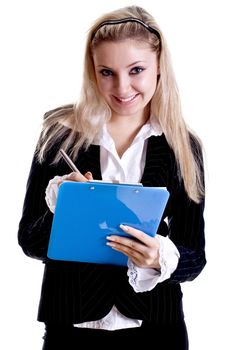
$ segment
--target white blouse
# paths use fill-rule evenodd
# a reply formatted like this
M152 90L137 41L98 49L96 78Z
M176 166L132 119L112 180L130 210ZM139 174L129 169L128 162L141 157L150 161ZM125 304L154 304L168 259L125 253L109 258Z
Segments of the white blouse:
M140 182L144 170L148 138L153 135L157 136L162 134L160 125L151 120L142 127L130 146L120 158L116 150L114 142L107 130L106 125L99 136L95 141L95 144L100 146L100 160L102 180L117 180L121 182ZM164 237L157 234L156 236L160 244L160 258L159 260L161 268L160 272L151 268L141 268L137 266L128 258L128 270L127 272L128 280L135 292L143 292L152 290L159 283L169 278L177 266L180 256L176 247L168 237ZM114 305L109 313L103 318L99 320L85 322L74 326L110 330L137 327L141 326L142 320L130 319L121 314ZM49 208L54 214L58 189L58 181L62 178L56 175L49 183L46 189L45 198Z

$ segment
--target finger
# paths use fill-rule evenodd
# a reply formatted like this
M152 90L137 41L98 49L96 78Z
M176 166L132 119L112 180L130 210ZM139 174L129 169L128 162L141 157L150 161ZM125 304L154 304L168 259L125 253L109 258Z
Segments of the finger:
M115 248L119 249L123 252L125 252L128 254L127 255L134 252L137 252L141 254L145 254L146 250L147 247L143 244L133 239L115 235L110 235L112 236L107 236L108 243L106 244L108 245Z
M150 245L151 244L151 240L155 238L153 237L152 237L142 231L139 230L129 226L121 224L120 227L124 232L134 237L146 245Z
M87 178L80 173L77 172L74 172L70 173L70 174L66 176L66 180L69 181L83 182L87 182L88 181Z
M139 261L142 259L143 255L141 251L140 250L136 250L134 245L132 244L131 246L123 245L115 241L113 243L112 241L110 242L105 243L113 249L117 251L122 253L127 256L138 261Z
M91 180L93 180L93 177L91 172L89 170L86 174L85 172L85 175L84 175L88 181Z

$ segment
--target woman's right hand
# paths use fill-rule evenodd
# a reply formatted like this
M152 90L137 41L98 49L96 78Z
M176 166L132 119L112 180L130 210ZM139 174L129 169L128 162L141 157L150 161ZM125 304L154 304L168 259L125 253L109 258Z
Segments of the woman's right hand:
M73 172L71 173L66 175L60 176L56 176L52 179L50 180L45 192L45 199L48 206L51 212L54 213L56 204L59 186L64 182L67 181L82 182L86 182L89 180L93 180L93 178L91 172L88 172L83 175L81 173Z
M60 186L63 182L67 181L82 182L86 182L93 179L92 173L88 171L88 172L83 175L77 172L73 172L62 177L58 182L58 186Z

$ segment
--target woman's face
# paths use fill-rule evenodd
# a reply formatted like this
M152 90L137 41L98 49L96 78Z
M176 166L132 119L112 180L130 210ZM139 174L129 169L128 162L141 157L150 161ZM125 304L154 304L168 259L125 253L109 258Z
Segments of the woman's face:
M156 89L158 71L157 56L155 52L152 52L148 44L134 40L125 40L116 42L104 42L97 46L93 54L94 65L98 88L101 94L111 109L113 116L134 116L143 117L145 108L149 103Z

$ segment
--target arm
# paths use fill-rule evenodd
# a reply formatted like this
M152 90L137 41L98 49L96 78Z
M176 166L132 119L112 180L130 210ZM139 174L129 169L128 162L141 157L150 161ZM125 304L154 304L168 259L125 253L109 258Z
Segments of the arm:
M180 254L180 257L178 265L176 269L171 276L169 282L178 283L195 279L200 273L206 264L205 251L204 222L204 199L198 204L189 199L183 189L181 189L177 199L174 204L173 213L169 220L169 236L170 238L176 246Z
M55 167L48 165L45 161L41 164L37 161L36 156L34 156L29 175L26 188L26 193L23 206L22 216L19 224L18 235L18 242L25 254L30 257L40 259L42 260L46 258L49 239L53 216L53 215L48 208L45 199L45 190L49 181L54 175L52 169Z
M170 238L176 246L180 254L179 264L169 280L172 283L179 283L187 281L191 281L198 276L206 264L205 249L205 227L204 216L205 200L204 196L199 203L196 203L189 198L184 188L183 181L178 186L175 192L174 198L171 205L171 214L168 219L169 224L168 229ZM191 135L191 142L193 153L196 158L200 168L201 178L202 182L205 186L203 157L201 147L198 141Z
M24 201L22 217L19 224L18 237L18 241L24 252L24 253L30 257L45 260L47 257L47 252L54 211L55 209L57 193L59 184L65 180L72 181L86 181L92 179L92 174L88 171L84 176L78 172L73 172L67 175L60 176L55 174L63 174L67 172L67 164L56 166L51 164L52 155L41 164L37 160L35 155L33 159L29 176L27 183L26 193ZM56 148L53 152L57 152Z

